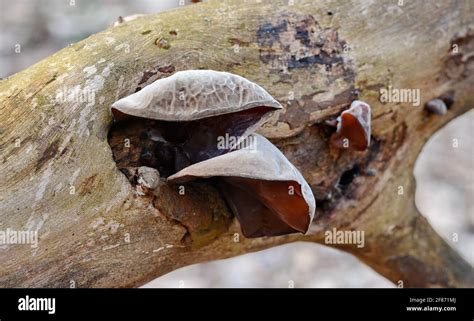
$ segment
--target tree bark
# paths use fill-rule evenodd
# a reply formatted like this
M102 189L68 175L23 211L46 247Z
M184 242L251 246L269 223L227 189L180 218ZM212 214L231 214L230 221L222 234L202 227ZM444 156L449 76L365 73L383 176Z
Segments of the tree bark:
M472 267L437 235L415 206L413 168L418 154L429 137L449 121L472 107L474 82L474 11L470 1L407 2L400 6L394 1L372 2L336 1L295 1L293 6L287 3L246 1L212 1L137 19L106 30L68 47L31 67L0 82L0 177L0 229L39 231L39 246L8 244L0 246L0 285L4 287L123 287L138 286L182 266L257 251L288 242L303 241L325 244L325 232L332 229L365 231L365 246L328 244L349 252L395 283L408 287L473 287L474 281ZM237 222L212 184L206 182L190 183L184 196L163 180L153 194L141 195L116 166L107 137L113 120L109 108L114 101L176 71L199 68L229 71L243 76L261 85L285 106L285 111L259 131L275 143L301 171L311 186L317 199L317 216L308 234L249 239L242 236ZM372 105L372 143L366 152L333 149L328 143L333 130L324 120L333 119L357 97ZM380 102L380 87L400 89L420 89L421 104ZM450 91L454 91L454 103L444 117L430 114L423 109L424 103Z

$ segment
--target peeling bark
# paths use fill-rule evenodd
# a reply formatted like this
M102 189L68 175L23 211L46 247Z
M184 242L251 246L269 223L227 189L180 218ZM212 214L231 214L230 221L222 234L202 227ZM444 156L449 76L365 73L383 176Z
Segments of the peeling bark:
M274 3L211 2L136 19L106 30L68 47L33 66L0 82L0 177L0 230L38 230L40 240L37 249L26 245L3 245L0 249L0 285L18 287L69 287L73 282L78 287L115 287L138 286L160 275L189 264L230 257L294 241L323 242L325 230L364 230L366 246L332 245L353 254L393 282L403 281L404 286L437 287L474 286L473 269L437 235L415 207L413 168L416 158L427 139L443 125L472 107L474 82L474 11L469 1L412 2L401 6L389 1L379 3L339 1L297 1L294 6ZM207 182L188 184L185 195L162 181L154 192L141 195L114 162L107 136L113 120L109 109L113 102L179 70L200 68L229 71L243 76L261 85L285 106L285 112L259 131L274 142L305 176L316 196L318 215L309 234L254 239L234 238L241 230L217 191ZM330 148L329 139L334 130L324 121L333 119L357 97L368 102L373 109L371 146L364 153ZM379 102L379 89L388 87L421 89L421 105L416 107L408 103ZM422 107L424 102L454 91L454 102L444 117L428 114ZM458 52L453 54L452 45L457 44ZM398 195L399 186L403 187L404 195Z

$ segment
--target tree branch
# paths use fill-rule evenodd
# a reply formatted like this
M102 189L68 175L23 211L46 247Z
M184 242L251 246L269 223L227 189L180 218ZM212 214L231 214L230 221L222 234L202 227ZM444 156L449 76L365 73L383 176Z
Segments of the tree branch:
M325 242L325 230L360 230L365 232L365 246L334 245L351 253L394 282L403 281L404 286L474 286L473 269L441 239L418 212L414 204L413 164L424 143L438 129L473 106L473 63L474 33L467 27L474 24L474 15L467 2L409 3L399 7L392 0L379 3L336 1L297 1L293 7L270 2L250 4L239 1L211 2L140 18L106 30L68 47L35 65L0 82L0 146L1 150L0 229L39 231L39 247L11 244L0 247L0 282L1 286L112 287L136 286L185 265L247 253L294 241ZM107 136L113 120L108 107L116 100L176 71L200 68L224 70L241 75L261 85L285 106L286 111L260 132L271 139L301 171L311 186L317 199L318 215L309 234L255 239L236 238L240 227L211 183L201 182L190 184L184 196L163 181L153 195L140 196L114 162ZM336 117L358 95L373 107L373 142L366 152L353 152L331 148L328 143L332 130L324 121ZM379 89L390 87L401 89L420 89L422 105L415 107L411 103L379 102ZM446 116L436 116L423 111L424 102L454 90L455 101ZM457 54L451 50L457 44Z

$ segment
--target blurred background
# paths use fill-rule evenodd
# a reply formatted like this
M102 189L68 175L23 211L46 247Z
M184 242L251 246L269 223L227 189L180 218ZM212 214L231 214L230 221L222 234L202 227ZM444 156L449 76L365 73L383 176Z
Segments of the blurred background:
M315 244L295 243L229 259L185 267L154 280L143 287L287 287L291 286L298 287L395 287L392 283L369 268L350 255L331 248ZM110 26L121 16L156 13L183 5L193 5L191 1L175 0L145 1L104 0L100 1L70 0L18 1L0 0L0 77L5 78L37 62L72 43L83 39ZM474 110L453 121L433 136L425 147L417 162L415 173L417 184L416 198L417 206L438 232L472 264L474 264ZM452 146L454 138L458 143L457 147Z

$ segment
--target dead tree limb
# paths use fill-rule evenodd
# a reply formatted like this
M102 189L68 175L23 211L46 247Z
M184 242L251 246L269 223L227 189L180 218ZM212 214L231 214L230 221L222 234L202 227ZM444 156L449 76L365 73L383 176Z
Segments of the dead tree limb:
M438 129L473 106L474 56L473 10L470 1L406 2L402 7L393 2L336 1L296 1L291 7L286 2L214 1L140 18L103 31L68 47L31 67L0 82L0 230L38 230L40 240L37 249L26 245L3 245L0 249L0 285L18 287L70 287L118 287L137 286L175 269L194 263L230 257L294 241L324 242L324 230L364 230L366 246L339 245L394 282L403 281L405 286L448 287L474 286L473 268L436 234L414 205L413 164L427 139ZM317 199L318 215L309 235L236 240L239 226L214 188L206 183L192 183L184 197L163 181L154 196L140 196L115 164L107 138L112 122L109 106L116 100L176 71L200 68L229 71L243 76L261 85L285 105L285 111L261 132L273 141L301 171L311 186ZM373 107L373 142L366 152L336 151L328 145L331 129L324 123L345 109L358 94ZM380 88L420 89L422 104L380 102ZM454 92L455 101L445 116L429 115L422 107L425 102L450 91Z

